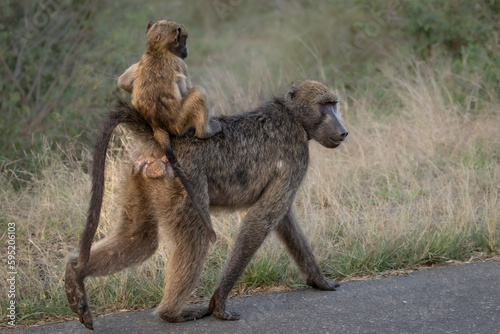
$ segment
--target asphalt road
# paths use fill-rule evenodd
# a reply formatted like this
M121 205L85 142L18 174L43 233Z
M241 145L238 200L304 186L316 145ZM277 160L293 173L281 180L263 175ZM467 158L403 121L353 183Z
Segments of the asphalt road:
M431 269L415 272L409 275L365 281L344 282L336 292L327 292L310 289L305 290L252 296L230 299L227 308L241 313L241 320L232 322L220 321L212 317L185 323L173 324L161 321L149 310L138 312L130 312L95 318L94 324L94 333L163 333L284 333L288 334L301 333L484 333L500 334L500 262L492 261ZM11 333L64 334L92 333L77 321L35 327L13 329Z

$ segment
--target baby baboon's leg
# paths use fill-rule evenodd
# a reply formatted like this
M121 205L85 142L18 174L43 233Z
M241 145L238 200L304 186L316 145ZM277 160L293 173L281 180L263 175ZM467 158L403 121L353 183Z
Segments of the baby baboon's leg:
M282 218L287 211L290 205L290 199L292 195L287 184L278 179L274 181L268 187L257 203L250 209L244 218L238 236L231 254L227 261L218 286L211 299L209 307L210 311L218 318L222 320L238 320L240 314L226 310L226 301L230 291L245 269L253 256L270 232Z
M186 306L186 302L195 288L202 271L209 246L209 240L198 213L187 198L183 199L177 208L173 207L161 208L169 212L160 223L160 233L170 235L173 242L173 252L166 266L166 285L164 291L164 295L156 311L159 316L164 320L170 322L181 322L198 319L208 315L208 307L205 305L192 305ZM177 202L172 199L171 203Z
M150 257L157 248L158 243L156 222L151 215L145 197L142 193L142 183L148 179L141 174L129 178L124 194L124 206L119 224L111 235L92 246L89 260L85 268L77 268L78 256L70 257L66 266L65 283L65 289L71 309L80 316L80 320L87 328L92 329L92 316L89 308L83 280L88 276L98 276L107 275L123 269L131 265L140 263Z
M221 125L217 119L209 119L209 111L206 104L206 99L205 95L195 88L192 88L187 96L183 99L182 104L183 113L185 117L185 124L190 126L195 125L195 136L200 139L207 139L221 131Z
M297 222L294 214L292 210L290 210L278 225L276 231L281 240L282 240L304 276L308 285L321 290L333 290L340 285L335 282L328 282L321 271L309 245L300 228Z

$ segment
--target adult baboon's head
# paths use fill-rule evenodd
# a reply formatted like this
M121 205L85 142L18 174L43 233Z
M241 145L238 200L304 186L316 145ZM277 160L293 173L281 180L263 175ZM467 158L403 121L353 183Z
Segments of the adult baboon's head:
M291 85L285 97L285 106L292 112L295 119L302 125L306 132L309 139L314 139L327 148L334 148L340 145L342 141L346 138L348 132L341 122L337 108L338 96L331 91L327 86L319 82L310 80L306 80L295 84Z

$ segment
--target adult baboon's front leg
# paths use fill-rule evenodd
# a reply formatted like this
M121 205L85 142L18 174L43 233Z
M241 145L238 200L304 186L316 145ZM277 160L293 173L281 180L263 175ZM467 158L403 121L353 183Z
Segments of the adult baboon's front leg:
M283 218L276 228L276 232L285 245L290 254L298 266L300 270L306 279L307 284L315 288L322 290L336 290L334 289L340 285L336 282L327 280L321 271L319 266L305 237L302 232L297 222L294 214L291 209Z
M211 313L220 320L237 320L241 317L237 312L226 311L226 302L230 291L249 263L251 259L262 243L265 239L269 232L269 223L260 217L254 220L246 218L253 215L249 212L242 223L244 226L240 231L235 244L234 248L223 272L220 282L211 299L209 307Z
M276 179L268 187L257 203L250 209L244 218L238 236L231 254L227 262L218 286L211 299L209 307L210 311L216 317L222 320L238 320L240 316L237 313L226 310L226 302L230 291L245 269L253 256L270 232L282 218L287 211L290 204L290 199L293 195L289 190L288 184L285 179Z

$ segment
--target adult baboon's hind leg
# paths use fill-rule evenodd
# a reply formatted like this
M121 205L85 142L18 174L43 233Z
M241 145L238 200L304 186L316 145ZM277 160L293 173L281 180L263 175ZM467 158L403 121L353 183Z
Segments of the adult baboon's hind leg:
M170 197L169 202L171 206L163 206L164 219L160 221L160 233L170 235L172 243L172 253L166 266L166 284L163 297L156 311L163 320L170 322L181 322L198 319L208 315L208 307L204 305L186 305L187 300L195 288L202 271L209 246L209 240L206 231L198 213L194 208L190 200L185 197L180 204Z
M124 206L122 210L122 216L118 224L111 234L92 246L89 260L84 268L78 268L77 263L77 256L70 257L66 265L65 284L65 290L71 309L80 317L80 321L89 329L93 329L93 322L85 290L84 279L88 276L99 276L108 275L119 271L131 265L141 263L152 255L157 248L158 242L156 221L152 215L142 190L142 183L147 180L141 175L137 175L128 180L124 193Z
M302 273L305 276L307 284L315 288L322 290L336 290L334 289L340 285L336 282L329 282L322 273L309 245L300 228L291 209L278 225L276 231L281 240L282 240Z

